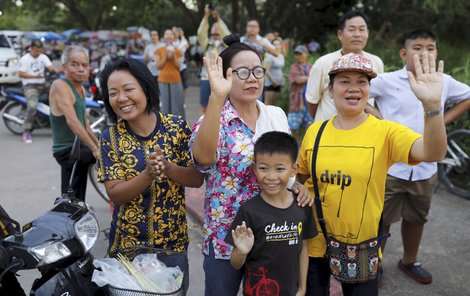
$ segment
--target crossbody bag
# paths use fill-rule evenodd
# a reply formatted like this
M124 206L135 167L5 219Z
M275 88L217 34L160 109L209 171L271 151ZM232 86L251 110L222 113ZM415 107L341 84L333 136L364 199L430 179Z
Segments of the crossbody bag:
M312 153L312 176L315 196L314 199L317 216L320 226L327 243L326 255L329 262L331 273L339 282L346 283L360 283L375 279L377 277L379 261L379 250L381 243L381 239L390 236L390 233L381 237L382 229L382 218L379 225L378 237L364 241L357 244L349 244L337 240L327 234L325 220L323 214L318 185L318 180L316 174L316 162L321 135L328 121L324 121L320 127L316 137Z

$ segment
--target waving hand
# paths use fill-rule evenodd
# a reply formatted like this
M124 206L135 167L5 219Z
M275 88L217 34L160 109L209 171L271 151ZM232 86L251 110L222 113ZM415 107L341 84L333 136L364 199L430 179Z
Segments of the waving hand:
M443 61L439 61L437 72L436 71L436 67L435 56L424 51L421 62L418 55L414 56L415 75L408 71L408 76L411 88L414 93L423 104L424 108L428 105L436 105L440 106L443 86L443 79L442 77L444 65Z
M226 101L225 100L230 92L232 85L232 80L233 74L231 68L228 68L225 79L223 75L222 59L218 56L211 52L210 58L204 57L204 64L207 71L210 83L211 93L211 98L213 97L215 99L220 100L222 104Z

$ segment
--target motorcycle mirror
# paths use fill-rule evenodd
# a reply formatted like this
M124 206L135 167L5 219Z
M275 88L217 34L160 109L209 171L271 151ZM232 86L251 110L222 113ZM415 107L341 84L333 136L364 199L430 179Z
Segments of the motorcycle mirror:
M21 241L23 236L21 231L21 227L19 223L15 220L11 218L5 210L0 206L0 220L5 223L4 224L6 230L9 234L13 234L15 236L15 240L17 241Z
M69 180L69 184L68 188L67 195L71 200L75 198L75 195L73 189L73 185L72 187L74 176L75 176L76 168L80 159L80 141L78 136L75 136L70 155L69 160L74 161L74 162L71 175Z

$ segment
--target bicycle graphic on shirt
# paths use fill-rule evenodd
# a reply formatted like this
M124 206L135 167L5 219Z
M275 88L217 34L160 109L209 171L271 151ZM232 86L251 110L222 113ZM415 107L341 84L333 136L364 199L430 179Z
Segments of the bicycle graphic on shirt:
M244 292L249 295L266 296L279 296L280 290L279 284L275 280L265 277L268 271L263 267L258 267L259 272L249 271L247 272L248 274L244 287ZM261 279L257 281L255 285L251 286L251 280L252 276L257 278L261 277Z

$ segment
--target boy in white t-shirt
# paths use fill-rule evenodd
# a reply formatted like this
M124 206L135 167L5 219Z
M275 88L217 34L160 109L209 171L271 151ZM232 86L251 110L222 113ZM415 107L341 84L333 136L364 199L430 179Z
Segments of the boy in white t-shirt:
M405 63L405 67L397 71L381 74L371 81L370 94L376 101L383 118L400 123L421 134L424 132L424 117L443 116L446 124L467 111L470 107L470 86L460 82L443 73L443 89L441 98L442 110L425 113L421 103L411 90L408 78L407 71L414 73L413 60L414 55L422 56L425 51L437 57L438 53L435 36L432 32L425 30L416 30L405 35L404 47L400 51L400 56ZM392 224L402 220L401 228L404 251L403 257L398 262L399 268L419 283L428 284L432 282L432 276L417 259L421 239L431 204L432 193L437 180L437 164L433 162L424 162L414 166L410 166L403 163L398 163L389 168L386 184L384 212L383 211L384 233L388 232ZM442 111L446 101L451 101L455 105L443 115ZM381 249L385 248L385 239Z

